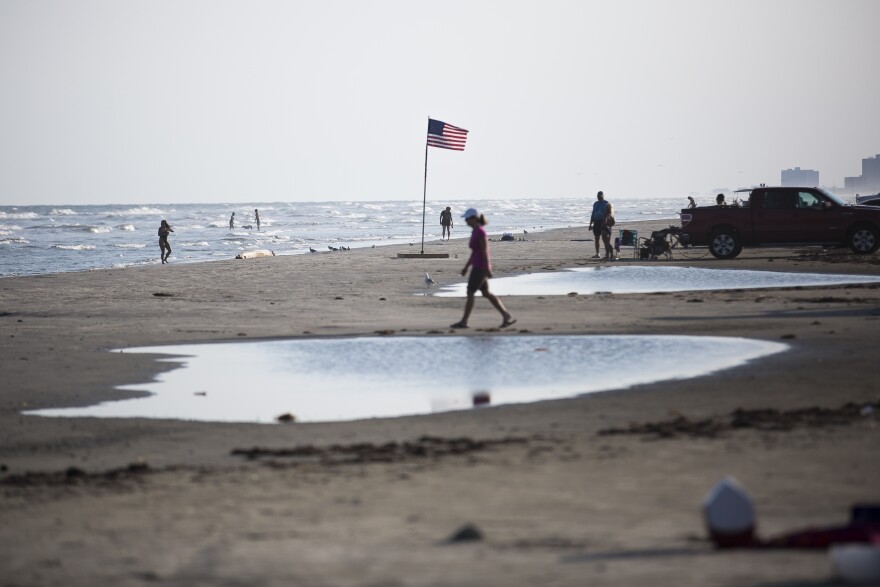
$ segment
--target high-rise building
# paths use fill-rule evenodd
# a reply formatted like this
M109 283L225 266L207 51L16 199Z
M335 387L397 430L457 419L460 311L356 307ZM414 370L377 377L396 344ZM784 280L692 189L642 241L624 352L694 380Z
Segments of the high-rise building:
M782 170L781 175L781 186L786 187L817 187L819 184L819 172L814 170L802 169L799 166L792 169Z
M862 175L853 177L845 177L845 190L853 194L857 193L862 195L880 192L880 153L874 157L862 159Z
M880 153L874 157L870 158L862 159L862 176L867 183L873 186L872 189L876 191L876 190L880 189Z

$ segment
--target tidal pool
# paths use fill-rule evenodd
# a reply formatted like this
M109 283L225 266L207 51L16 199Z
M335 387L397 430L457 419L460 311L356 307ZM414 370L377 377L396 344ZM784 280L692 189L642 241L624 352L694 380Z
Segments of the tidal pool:
M298 422L337 421L422 414L483 406L565 398L592 392L626 388L640 384L695 377L737 366L787 349L785 344L739 338L679 336L589 335L551 336L512 336L379 337L282 340L132 348L121 352L154 353L173 356L158 360L179 363L180 367L159 375L154 382L118 387L152 393L147 397L107 402L88 407L36 410L24 413L47 416L123 418L139 417L224 422L274 422L278 416L290 412ZM691 360L670 360L686 349Z
M516 276L491 279L491 289L494 294L504 296L529 295L565 295L569 293L592 294L600 292L619 293L644 293L707 290L742 289L846 284L880 282L880 277L861 275L840 275L743 270L725 270L684 267L636 266L629 267L612 265L592 268L572 268L556 272L523 274ZM434 295L441 297L464 297L466 293L466 282L441 286Z

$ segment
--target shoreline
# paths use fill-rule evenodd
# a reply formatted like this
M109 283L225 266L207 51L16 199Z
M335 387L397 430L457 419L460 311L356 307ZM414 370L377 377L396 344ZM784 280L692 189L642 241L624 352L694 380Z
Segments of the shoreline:
M452 333L447 326L460 317L463 299L417 296L426 270L441 284L455 281L468 253L465 236L449 241L450 259L418 260L394 258L409 245L354 249L344 254L297 255L5 278L0 280L0 371L5 375L0 404L0 536L10 547L0 558L0 575L18 583L66 581L72 585L137 583L138 572L181 584L232 581L282 583L529 584L549 572L557 584L581 584L588 579L623 585L653 577L693 585L813 580L827 576L827 561L818 552L715 553L700 539L699 501L721 476L733 473L756 496L762 533L845 521L851 502L875 500L880 474L871 464L880 433L873 417L848 425L778 431L732 430L716 440L684 437L652 442L638 436L598 437L599 430L667 419L675 412L692 419L720 417L737 409L837 408L848 402L874 402L880 395L880 378L876 369L880 296L878 285L807 287L644 294L509 297L504 299L519 322L511 331L498 332L496 311L478 297L468 334ZM78 419L21 416L18 410L94 403L127 395L113 386L148 381L173 365L107 349L217 341L378 335L513 336L528 334L679 334L739 336L790 344L787 352L713 375L558 400L390 419L290 425L200 423L170 420ZM423 437L492 441L491 448L466 454L341 465L236 456L235 449L350 446L411 442ZM654 262L625 259L616 263L880 275L880 259L832 249L747 249L737 260L681 259ZM529 233L527 241L490 242L496 276L596 265L585 227ZM686 550L682 555L560 564L565 557L670 547ZM466 521L477 524L487 536L478 544L446 550L436 545ZM150 475L108 482L107 473L141 463ZM699 349L669 348L669 361L699 361ZM50 476L22 486L3 482L30 474ZM199 556L218 547L224 562L211 565ZM86 473L81 484L62 481L71 467ZM663 222L627 223L645 232L668 225ZM457 367L438 360L438 374Z
M176 228L171 243L177 263L229 259L246 250L271 249L276 255L308 253L310 248L325 252L329 247L370 247L412 243L417 246L421 240L422 202L397 203L381 202L281 203L264 211L263 231L254 230L251 213L238 205L230 207L220 204L181 204L171 207L111 205L90 209L77 207L56 209L37 206L9 212L6 217L17 222L6 226L7 238L0 235L0 243L9 254L0 257L0 274L29 275L72 270L99 270L148 265L159 261L154 234L161 216ZM574 220L583 218L589 205L583 198L485 200L481 203L496 209L491 211L493 231L521 234L524 230L572 227ZM671 222L678 217L677 200L650 198L632 206L624 216L637 220L665 217ZM440 227L433 218L437 209L425 221L425 239L440 238ZM235 208L241 215L238 229L228 230L228 216ZM468 229L460 224L452 233L461 236ZM449 201L454 206L469 207L469 203Z
M72 273L88 273L100 271L117 271L156 266L159 262L144 261L144 262L118 266L110 266L41 273L20 273L0 274L0 280L6 279L52 275L62 275ZM386 247L401 247L406 246L413 247L421 244L420 238L407 240L400 238L399 242L377 241L361 241L368 243L362 246L355 244L348 251L362 249L374 249ZM186 261L172 261L172 263L180 265L188 265L226 261L237 258L231 250L229 257L210 259L198 259ZM580 229L586 230L587 224L581 225L572 225L547 228L534 228L527 234L537 234L550 231ZM296 252L283 252L276 255L272 250L273 256L282 256L280 257L307 255L313 254L309 251L304 250ZM433 238L425 241L425 246L442 246L445 241L441 238ZM255 250L271 250L265 246L260 249L249 249L240 251L236 254L246 253ZM328 254L339 251L321 250L314 254ZM490 237L502 234L509 231L492 232L488 232ZM456 237L457 241L468 237ZM674 222L676 219L670 217L669 221ZM302 247L309 248L307 243ZM345 244L346 241L338 244ZM150 246L145 244L145 248Z

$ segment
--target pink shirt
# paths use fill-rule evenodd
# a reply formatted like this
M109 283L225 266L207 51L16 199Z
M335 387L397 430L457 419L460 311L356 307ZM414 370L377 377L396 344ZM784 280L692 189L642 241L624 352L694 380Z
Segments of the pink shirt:
M482 226L479 225L473 228L472 234L469 242L469 246L472 250L471 257L471 265L473 269L478 269L487 271L491 270L491 265L489 256L488 237L486 231ZM484 242L485 255L481 254L480 241Z

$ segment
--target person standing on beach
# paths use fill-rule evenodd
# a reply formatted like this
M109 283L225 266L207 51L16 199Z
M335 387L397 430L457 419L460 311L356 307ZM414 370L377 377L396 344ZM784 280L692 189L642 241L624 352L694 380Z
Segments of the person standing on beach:
M605 249L605 260L615 260L615 256L611 240L612 228L615 223L613 208L609 201L607 208L607 212L602 232L602 237Z
M260 229L260 218L258 210L259 209L255 209L255 221L257 228L258 232Z
M162 220L158 231L160 251L160 255L162 264L166 264L169 257L172 251L171 247L168 241L168 235L170 232L174 232L173 230L166 220Z
M503 321L500 327L505 328L516 322L501 301L489 291L488 279L493 276L488 245L488 235L483 227L487 224L485 217L474 208L470 208L462 215L466 222L472 229L472 233L469 244L472 252L467 262L461 272L462 276L466 275L470 267L471 269L467 287L467 298L463 318L458 322L450 326L455 329L468 328L468 321L475 303L475 292L480 291L502 315Z
M595 255L591 258L596 259L601 259L600 250L600 243L603 239L603 235L606 225L606 221L610 211L610 206L609 202L605 201L603 191L597 193L597 200L593 205L588 229L592 231L594 235Z
M440 218L440 224L442 228L442 232L441 241L445 235L448 241L451 236L451 229L453 225L452 213L451 212L451 207L446 207L446 210L441 211Z
M230 230L234 229L235 213L233 211L229 221L229 228Z

